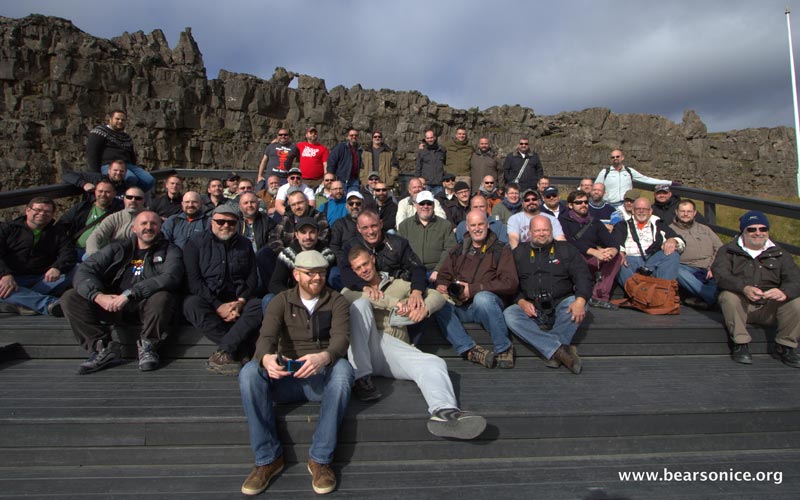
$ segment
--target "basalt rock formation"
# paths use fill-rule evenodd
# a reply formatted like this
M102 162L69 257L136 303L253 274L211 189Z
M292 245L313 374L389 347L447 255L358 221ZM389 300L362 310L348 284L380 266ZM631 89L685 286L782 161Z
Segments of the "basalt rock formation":
M111 108L125 108L129 114L128 132L133 136L142 165L150 169L175 167L235 170L256 169L266 144L280 127L289 127L298 140L307 126L318 126L321 141L330 147L342 139L345 128L351 125L361 130L380 130L397 153L404 170L413 170L415 152L425 129L432 128L445 138L453 136L457 126L465 126L472 141L488 135L501 157L514 149L518 137L528 134L549 175L595 176L606 162L611 148L624 148L628 164L651 176L683 180L686 185L742 194L794 194L796 159L792 128L780 127L710 133L694 111L686 111L680 124L659 116L639 114L622 115L600 108L540 117L527 107L509 106L463 110L434 102L418 92L336 87L328 91L323 80L277 68L270 80L222 70L216 79L207 79L202 54L187 27L175 48L170 48L162 31L127 33L109 40L92 37L64 19L33 15L20 19L0 18L0 84L4 98L0 102L0 172L6 189L59 182L61 171L86 169L84 150L87 134Z

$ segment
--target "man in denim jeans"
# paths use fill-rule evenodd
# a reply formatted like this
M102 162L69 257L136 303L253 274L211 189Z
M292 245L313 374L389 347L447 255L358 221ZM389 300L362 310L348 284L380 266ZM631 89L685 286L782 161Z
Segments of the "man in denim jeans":
M579 374L582 368L581 361L576 351L570 344L579 325L584 319L588 300L592 294L592 283L587 265L575 248L568 243L553 240L551 222L546 216L536 215L531 220L530 229L531 239L529 243L519 245L513 252L520 284L520 289L515 304L504 310L504 316L509 329L522 340L537 349L547 361L547 367L557 368L562 364L575 374Z
M255 454L255 466L240 489L244 495L257 495L266 489L271 479L283 469L284 459L276 428L273 402L320 401L319 419L309 453L308 469L312 476L312 488L318 494L331 493L336 487L336 476L331 468L338 430L347 408L354 377L352 367L347 359L350 330L350 304L345 298L325 285L328 262L319 252L312 250L298 253L293 274L298 286L280 293L269 303L257 342L255 357L241 369L239 378L242 401L249 428L251 447Z

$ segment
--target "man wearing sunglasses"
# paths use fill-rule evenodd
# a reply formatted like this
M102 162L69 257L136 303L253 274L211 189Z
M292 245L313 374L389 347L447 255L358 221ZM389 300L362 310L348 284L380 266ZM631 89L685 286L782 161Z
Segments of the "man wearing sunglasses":
M125 192L123 202L124 206L123 210L116 212L105 218L89 236L86 243L86 252L83 260L114 240L128 239L131 235L131 231L135 217L141 212L145 210L145 193L141 188L135 187L130 187Z
M530 150L530 141L526 136L519 140L517 150L506 157L503 167L504 173L504 180L506 185L513 182L519 184L521 190L536 189L538 181L544 174L542 164L538 154Z
M394 231L397 213L398 209L398 205L392 197L389 189L386 183L378 182L373 189L376 205L374 209L378 214L382 222L383 228L383 232Z
M765 214L759 211L749 211L740 218L740 235L719 250L712 266L713 274L721 291L718 299L727 330L734 344L732 360L742 364L751 364L753 360L749 350L751 337L747 329L747 323L772 325L777 324L777 333L771 355L788 366L800 369L800 358L796 352L800 331L800 270L790 254L771 241L769 234L770 224Z
M540 209L542 213L551 215L559 219L561 213L568 211L567 203L560 199L558 188L554 186L548 186L541 194L543 203Z
M374 174L380 180L384 180L388 186L393 186L399 173L399 163L394 152L383 140L383 135L381 131L374 131L372 135L372 147L364 151L362 155L363 169L362 168L361 181L362 185L367 184Z
M560 215L559 220L564 231L567 241L579 251L583 259L588 265L591 276L596 277L591 297L588 301L589 306L612 310L618 309L617 305L609 303L611 291L614 285L614 281L621 265L621 257L617 246L612 236L600 220L594 218L589 212L589 195L583 191L577 190L569 194L567 200L568 209Z
M565 237L561 226L558 219L549 214L540 213L540 200L539 195L535 189L531 188L526 190L522 195L522 211L511 216L508 220L507 228L509 243L512 249L516 248L519 244L530 241L531 236L530 231L530 222L532 218L540 214L549 219L551 224L553 238L556 240L564 241Z
M288 129L280 128L276 137L266 148L258 169L257 182L263 181L266 172L277 175L281 178L286 178L288 172L292 167L298 156L298 152L297 148L291 141L291 137Z
M187 320L217 345L216 351L208 360L206 366L210 372L226 375L237 375L241 366L239 360L252 354L250 341L256 334L262 318L261 301L256 295L257 281L255 258L251 242L236 231L239 221L239 210L226 204L216 208L211 217L211 232L201 234L189 240L184 247L184 258L189 294L184 300L183 311Z

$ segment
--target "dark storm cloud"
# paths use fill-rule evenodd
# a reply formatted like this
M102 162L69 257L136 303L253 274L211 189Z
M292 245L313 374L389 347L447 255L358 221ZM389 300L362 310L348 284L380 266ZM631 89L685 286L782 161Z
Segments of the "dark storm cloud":
M190 26L204 56L209 78L216 78L219 68L269 78L276 66L324 78L329 89L337 85L419 91L438 102L462 108L521 103L541 115L604 106L617 113L653 113L679 121L685 109L695 109L711 131L762 126L791 125L793 120L784 1L587 1L552 2L515 0L443 2L412 1L388 2L360 0L315 2L255 1L102 1L28 0L24 2L0 1L0 14L16 18L35 12L69 18L80 28L95 36L114 37L125 31L163 29L173 47L184 27Z

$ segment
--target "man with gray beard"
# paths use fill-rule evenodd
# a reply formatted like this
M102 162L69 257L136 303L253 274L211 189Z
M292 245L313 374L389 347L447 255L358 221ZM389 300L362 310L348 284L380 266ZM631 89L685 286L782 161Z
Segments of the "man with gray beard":
M236 232L239 219L238 210L226 204L215 208L211 218L211 232L205 233L189 240L184 247L184 257L189 293L183 304L184 317L196 328L200 330L218 346L216 351L207 361L207 369L212 372L227 375L237 375L241 365L238 360L252 355L254 340L262 319L260 300L256 295L257 275L254 271L255 259L251 242Z

